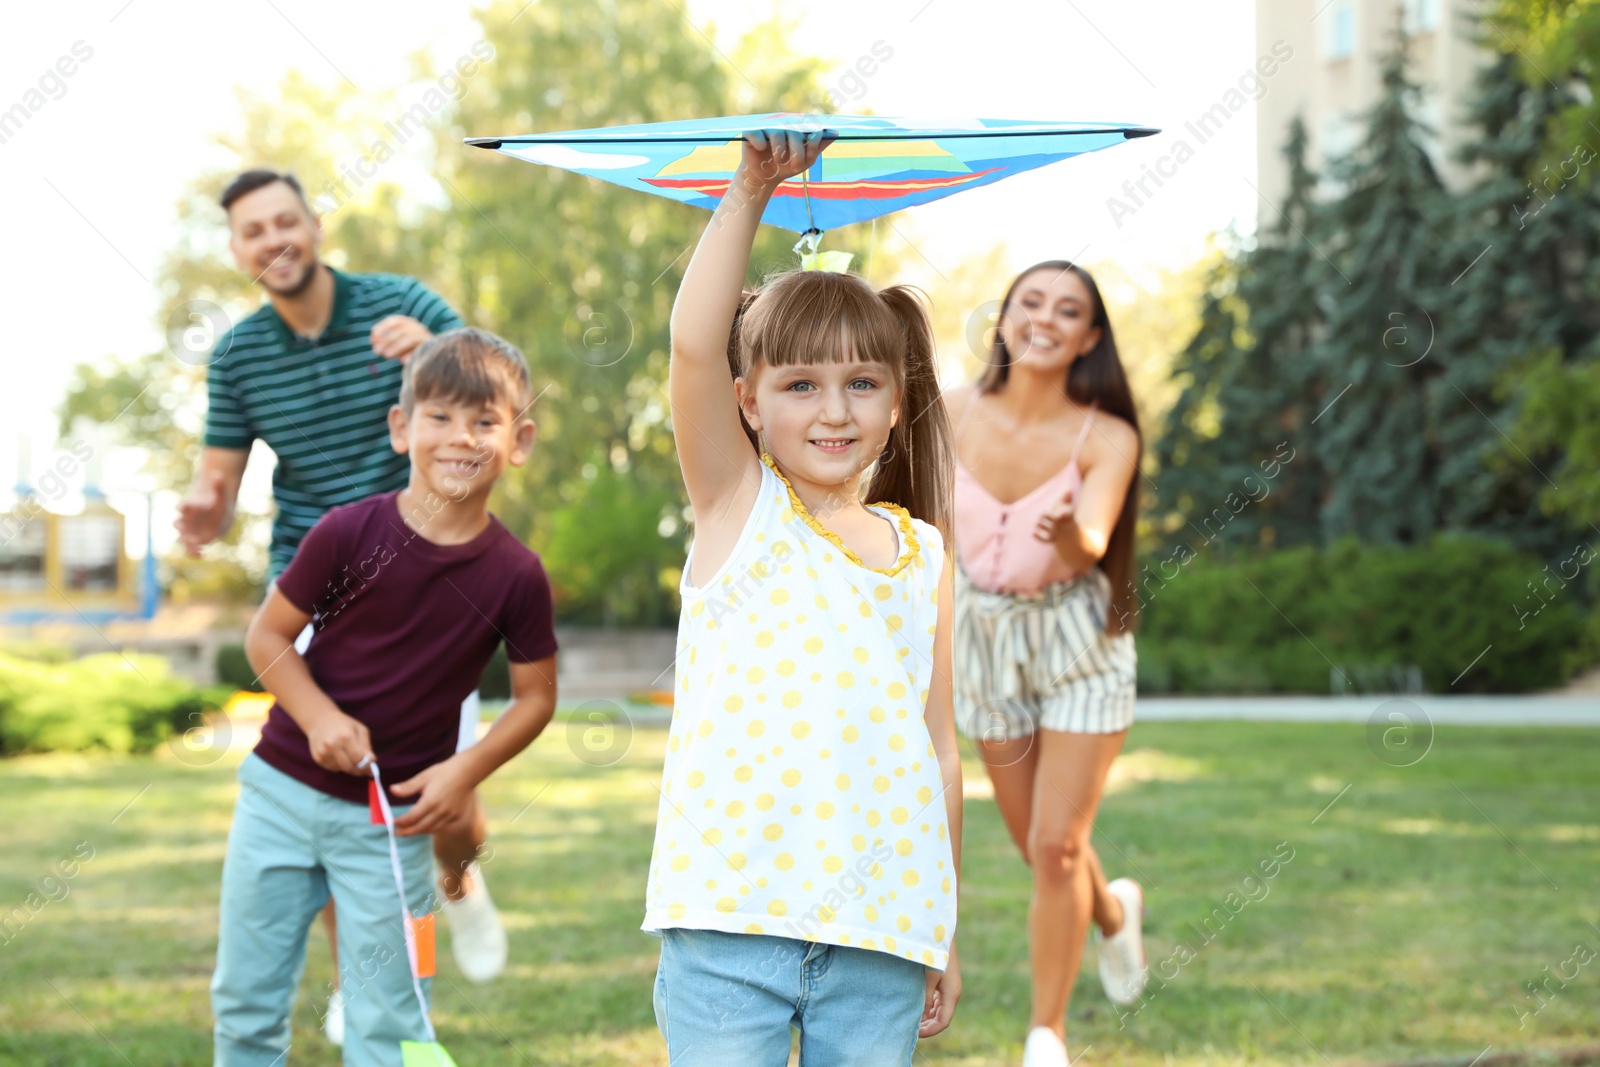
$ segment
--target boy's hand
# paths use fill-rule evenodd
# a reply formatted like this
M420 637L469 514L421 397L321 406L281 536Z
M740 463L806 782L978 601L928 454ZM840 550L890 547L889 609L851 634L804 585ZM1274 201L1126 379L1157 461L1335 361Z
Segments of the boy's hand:
M452 823L465 822L471 818L474 784L457 756L425 769L406 781L390 786L390 792L400 796L421 795L412 808L395 822L396 833L403 836L435 833L448 828Z
M320 718L307 732L311 754L318 765L329 770L366 777L369 773L359 765L373 758L369 729L362 723L341 711L334 711Z
M820 134L787 130L754 130L743 134L742 156L739 171L745 183L750 186L763 188L774 187L782 181L799 174L813 165L824 149L838 137L833 131L824 131Z
M926 985L925 1006L919 1027L919 1038L928 1038L941 1032L949 1026L962 991L962 984L955 949L952 943L946 970L942 973L929 968L926 972Z

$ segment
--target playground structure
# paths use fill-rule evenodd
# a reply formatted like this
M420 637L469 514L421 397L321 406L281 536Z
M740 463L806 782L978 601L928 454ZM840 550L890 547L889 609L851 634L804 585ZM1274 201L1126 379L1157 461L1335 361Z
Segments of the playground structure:
M20 643L50 646L75 657L110 650L152 652L167 656L178 673L200 683L213 681L216 645L239 639L234 627L218 627L215 609L164 607L151 543L150 506L146 506L144 558L131 557L126 550L127 516L111 504L100 484L96 449L81 439L30 479L27 443L21 442L13 505L0 514L0 644ZM56 510L69 495L68 484L82 471L82 505L74 514Z
M85 507L77 514L59 514L45 510L40 494L25 483L17 486L18 503L0 521L0 620L12 625L74 617L92 623L133 616L148 619L154 614L159 592L155 579L153 559L147 549L142 579L124 547L127 518L113 507L95 484L84 487Z

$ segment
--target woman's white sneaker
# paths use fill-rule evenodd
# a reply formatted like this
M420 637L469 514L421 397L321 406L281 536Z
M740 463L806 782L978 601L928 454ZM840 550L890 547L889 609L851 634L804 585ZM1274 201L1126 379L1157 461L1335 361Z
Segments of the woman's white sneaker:
M508 943L507 936L477 864L468 867L471 890L459 901L446 900L442 909L450 929L453 956L463 975L471 981L480 983L492 980L503 972L508 958Z
M1069 1067L1071 1061L1064 1044L1048 1027L1038 1026L1030 1031L1025 1042L1022 1061L1023 1067Z
M1098 966L1104 990L1113 1003L1122 1006L1133 1004L1142 996L1148 980L1148 970L1142 939L1143 893L1137 882L1127 878L1120 878L1108 883L1107 891L1117 897L1122 904L1124 919L1120 930L1110 938L1103 937L1097 928L1096 937L1100 942Z
M323 1027L326 1038L336 1047L344 1045L345 1024L342 988L336 988L331 994L323 1020Z

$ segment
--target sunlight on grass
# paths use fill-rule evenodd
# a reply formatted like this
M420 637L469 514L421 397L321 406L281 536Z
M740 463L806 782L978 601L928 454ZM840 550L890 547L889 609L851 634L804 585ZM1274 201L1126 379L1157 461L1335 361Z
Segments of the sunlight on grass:
M1190 781L1203 776L1205 769L1200 761L1148 748L1141 748L1119 754L1108 773L1105 793L1117 793L1142 783ZM980 762L973 760L964 765L963 793L966 800L993 799L993 786Z
M1123 791L1140 784L1156 782L1188 782L1203 777L1206 768L1199 760L1150 748L1137 748L1119 755L1109 771L1105 791L1109 794Z
M212 867L219 867L226 853L226 836L202 843L185 845L156 844L129 848L112 855L97 856L94 862L97 872L135 870L155 865L197 863Z
M1600 842L1600 825L1552 825L1538 828L1538 832L1545 840L1558 843L1567 842Z

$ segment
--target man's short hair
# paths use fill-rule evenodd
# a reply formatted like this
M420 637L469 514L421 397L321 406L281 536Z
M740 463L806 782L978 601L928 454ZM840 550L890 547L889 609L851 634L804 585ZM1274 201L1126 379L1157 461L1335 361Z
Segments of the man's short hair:
M399 404L409 415L416 402L437 399L476 406L500 402L509 404L514 414L520 418L529 406L530 374L525 357L515 346L488 331L469 327L451 330L433 337L418 348L409 359L403 376Z
M311 209L300 183L292 172L282 172L269 168L258 168L245 171L233 179L223 191L219 202L225 212L231 209L232 205L246 195L270 184L281 182L289 186L311 214Z

